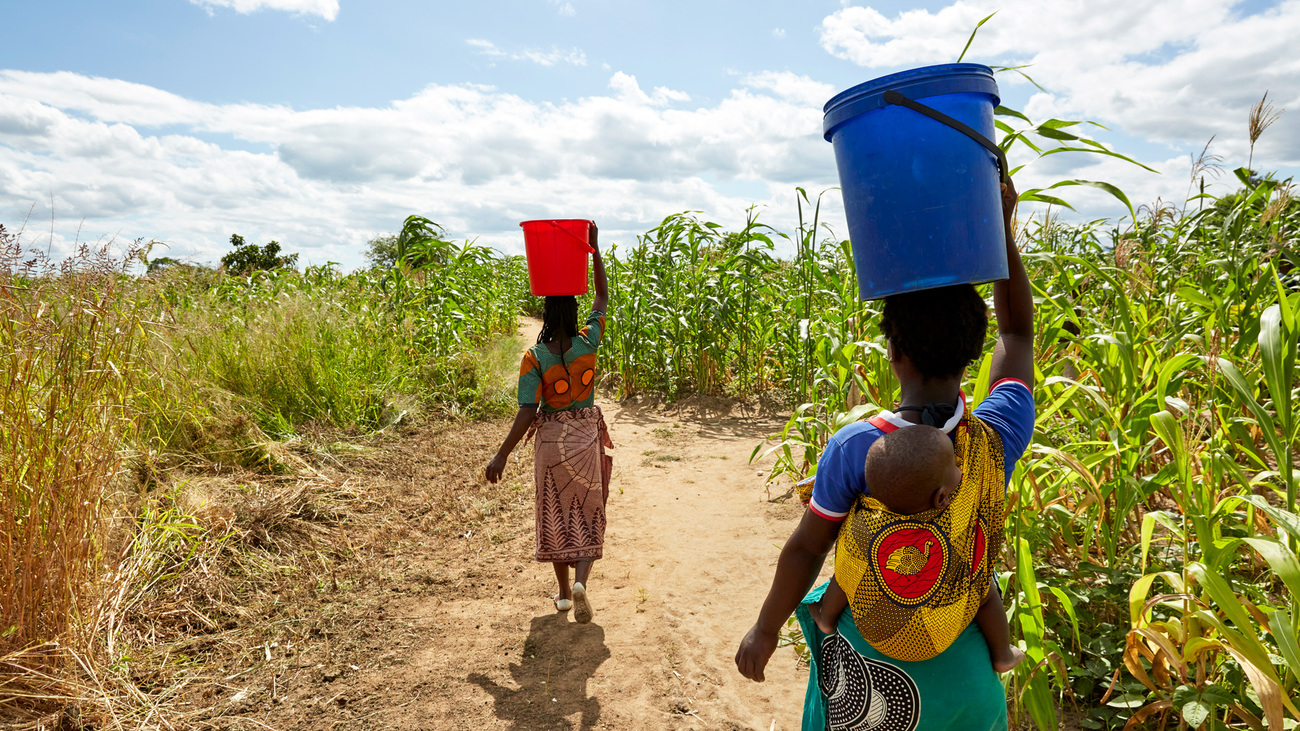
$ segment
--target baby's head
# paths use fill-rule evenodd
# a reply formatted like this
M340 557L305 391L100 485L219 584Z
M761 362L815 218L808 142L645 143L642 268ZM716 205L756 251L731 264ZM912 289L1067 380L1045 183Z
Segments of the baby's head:
M947 506L962 477L960 469L957 465L952 440L936 427L915 425L896 430L877 439L869 449L865 462L865 475L870 495L896 514L909 515Z

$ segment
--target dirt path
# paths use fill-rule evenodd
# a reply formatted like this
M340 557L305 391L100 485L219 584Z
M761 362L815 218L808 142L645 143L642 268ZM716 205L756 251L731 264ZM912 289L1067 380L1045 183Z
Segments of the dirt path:
M526 535L513 552L520 559L516 597L504 603L446 601L436 611L467 629L462 647L430 647L412 663L447 678L450 687L439 703L441 720L457 728L796 729L806 677L789 648L777 653L768 682L757 685L740 677L731 661L740 635L752 620L772 575L779 547L791 530L799 511L761 501L762 467L747 463L754 444L780 424L731 418L703 422L602 402L614 445L615 468L609 501L605 559L595 565L590 588L597 615L586 627L553 610L548 599L555 581L549 565L526 560L531 544L531 523L519 527ZM502 640L515 640L510 652L499 650ZM535 341L535 330L524 332L524 342ZM530 461L526 450L516 458Z
M553 609L554 576L550 565L532 561L533 532L531 448L516 451L499 495L500 503L517 506L434 551L395 535L392 553L377 559L394 563L394 599L376 610L384 621L367 641L370 651L344 661L339 671L299 681L286 680L286 704L261 718L273 728L526 729L797 729L807 674L788 647L776 652L763 685L744 680L731 660L740 637L753 620L771 578L779 549L799 518L800 507L764 502L762 466L747 462L755 443L781 426L774 420L622 406L600 401L615 447L604 559L596 563L589 585L596 616L590 625L579 625ZM467 450L489 455L507 428L503 422L476 429L464 444ZM408 586L421 577L432 589L412 594ZM496 510L491 500L483 506L484 516Z

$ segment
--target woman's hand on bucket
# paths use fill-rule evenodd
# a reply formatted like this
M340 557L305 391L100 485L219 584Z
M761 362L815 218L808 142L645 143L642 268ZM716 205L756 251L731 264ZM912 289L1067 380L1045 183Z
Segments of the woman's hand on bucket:
M735 658L738 671L745 677L756 682L761 682L765 681L764 670L778 644L778 634L765 631L756 623L743 638Z
M1018 194L1014 186L1012 179L1008 176L1005 182L1001 183L1001 191L1002 207L1005 221L1009 222L1013 216L1018 200Z

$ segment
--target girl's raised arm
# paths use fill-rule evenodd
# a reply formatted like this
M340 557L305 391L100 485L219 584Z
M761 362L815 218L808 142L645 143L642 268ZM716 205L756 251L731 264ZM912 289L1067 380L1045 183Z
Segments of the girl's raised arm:
M609 300L608 285L606 274L598 245L598 230L596 225L593 221L590 231L590 244L594 250L593 257L595 293L593 300L592 308L602 313L606 312Z

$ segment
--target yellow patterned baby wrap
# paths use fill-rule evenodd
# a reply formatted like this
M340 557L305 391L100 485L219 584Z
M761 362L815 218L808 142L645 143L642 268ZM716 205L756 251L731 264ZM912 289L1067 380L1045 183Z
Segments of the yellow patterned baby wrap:
M882 503L866 494L858 498L840 529L835 556L835 580L847 595L856 626L866 641L883 654L902 661L923 661L942 653L972 621L991 584L991 559L1001 553L1006 510L1004 458L1001 439L989 425L968 413L955 430L955 454L963 477L947 509L910 515L893 514Z

